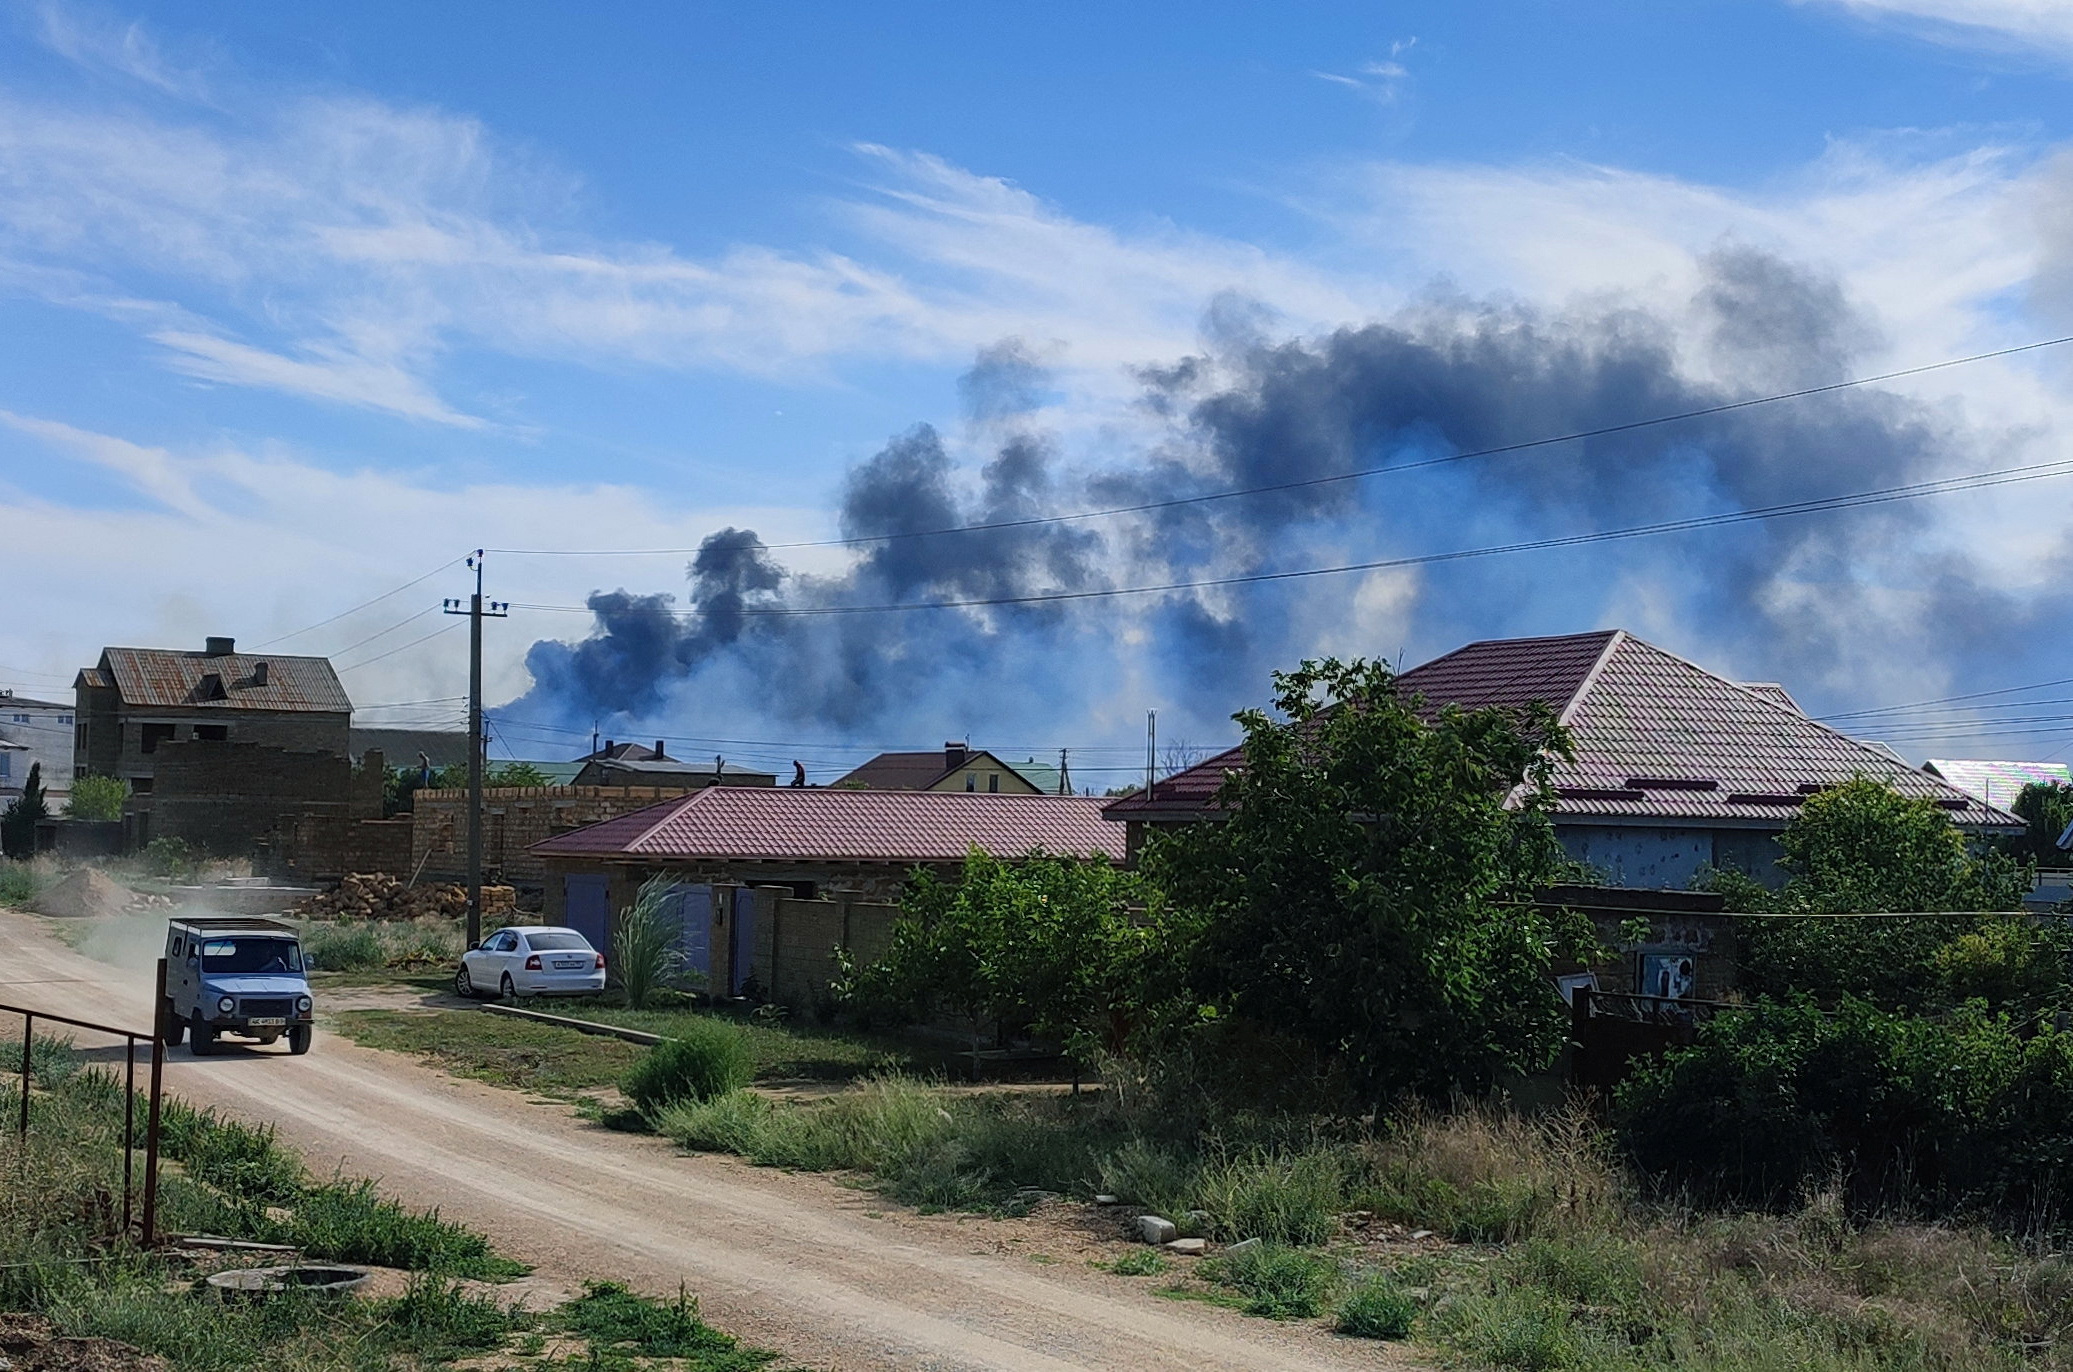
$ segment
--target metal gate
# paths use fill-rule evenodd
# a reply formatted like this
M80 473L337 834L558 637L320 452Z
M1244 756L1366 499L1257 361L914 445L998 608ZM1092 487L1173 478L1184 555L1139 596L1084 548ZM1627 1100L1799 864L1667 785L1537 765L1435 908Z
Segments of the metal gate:
M564 876L564 919L567 926L581 934L599 951L608 952L610 913L608 890L609 878L603 875L572 875Z

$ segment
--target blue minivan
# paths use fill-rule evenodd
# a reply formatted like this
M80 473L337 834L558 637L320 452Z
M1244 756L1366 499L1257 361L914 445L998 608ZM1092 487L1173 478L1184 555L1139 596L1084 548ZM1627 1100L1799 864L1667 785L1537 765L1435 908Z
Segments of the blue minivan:
M234 1034L268 1046L285 1037L291 1054L306 1054L312 1039L313 1002L296 933L289 925L261 918L189 918L170 921L164 966L163 1038L168 1045L178 1045L186 1035L196 1057L214 1053L220 1035Z

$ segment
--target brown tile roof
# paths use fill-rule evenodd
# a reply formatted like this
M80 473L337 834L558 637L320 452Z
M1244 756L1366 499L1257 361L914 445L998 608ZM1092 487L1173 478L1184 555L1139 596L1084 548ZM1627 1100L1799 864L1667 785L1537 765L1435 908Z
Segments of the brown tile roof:
M1019 776L1021 771L985 750L969 749L954 766L948 760L944 749L915 752L883 752L828 784L834 788L918 791L928 790L953 774L986 764Z
M1781 828L1807 796L1861 774L1885 781L1903 794L1932 798L1962 824L1986 827L2017 826L2020 821L1870 745L1808 719L1776 685L1746 686L1727 680L1619 630L1561 637L1475 642L1399 676L1402 690L1422 696L1428 713L1442 706L1515 706L1538 700L1552 705L1573 734L1576 758L1556 767L1556 813L1560 818ZM1208 808L1225 774L1243 764L1242 751L1233 750L1159 783L1150 801L1139 793L1108 804L1110 819L1190 818Z
M545 856L884 862L959 862L973 846L1000 857L1017 857L1039 848L1052 854L1123 859L1123 831L1102 818L1099 799L954 792L875 791L814 788L713 787L543 841L530 850Z
M173 650L112 647L104 649L98 669L87 669L115 685L125 705L153 707L187 707L304 712L350 713L352 705L327 658L245 653L211 654ZM256 681L260 664L265 664L265 683Z

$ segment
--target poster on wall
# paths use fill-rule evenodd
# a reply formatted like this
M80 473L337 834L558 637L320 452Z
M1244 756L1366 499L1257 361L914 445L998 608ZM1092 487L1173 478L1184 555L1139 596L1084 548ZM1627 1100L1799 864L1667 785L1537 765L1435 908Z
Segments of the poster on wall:
M1695 969L1692 957L1687 954L1648 954L1643 956L1641 994L1646 996L1674 999L1686 999L1692 995L1695 981Z

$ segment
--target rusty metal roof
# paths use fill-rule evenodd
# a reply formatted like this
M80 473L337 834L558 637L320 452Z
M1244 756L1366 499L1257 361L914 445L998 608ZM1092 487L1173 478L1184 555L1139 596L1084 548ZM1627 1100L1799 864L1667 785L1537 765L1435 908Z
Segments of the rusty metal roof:
M1427 714L1448 705L1472 708L1546 702L1571 730L1576 758L1556 765L1556 820L1661 823L1672 826L1781 828L1810 796L1861 775L1887 783L1904 796L1932 799L1957 823L1978 829L2020 828L2017 818L1873 745L1847 736L1802 714L1782 687L1767 682L1750 687L1716 675L1622 631L1472 643L1399 676L1401 691L1421 697ZM1211 809L1224 776L1245 763L1236 748L1158 783L1151 799L1140 793L1111 802L1104 812L1112 819L1187 819Z
M330 713L350 713L352 705L327 658L239 653L213 654L172 650L113 647L104 649L98 668L81 672L84 684L92 671L115 687L124 703L131 706Z
M1040 849L1053 855L1123 859L1124 841L1121 827L1103 821L1100 800L1090 798L984 793L719 786L709 788L533 844L530 851L546 856L914 863L961 861L973 846L1001 858L1021 857Z

